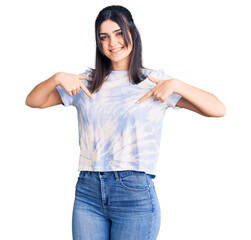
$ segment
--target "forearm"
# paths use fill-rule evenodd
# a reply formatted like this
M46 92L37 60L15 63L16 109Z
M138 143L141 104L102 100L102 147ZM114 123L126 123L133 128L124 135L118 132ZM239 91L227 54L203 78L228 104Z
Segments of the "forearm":
M214 95L201 89L192 86L180 80L176 79L175 89L174 93L175 92L179 94L194 105L202 112L208 116L215 117L224 116L226 111L225 105Z
M26 99L25 104L31 107L37 108L46 102L51 92L58 86L57 77L58 74L56 73L51 77L35 86L31 92L28 95Z

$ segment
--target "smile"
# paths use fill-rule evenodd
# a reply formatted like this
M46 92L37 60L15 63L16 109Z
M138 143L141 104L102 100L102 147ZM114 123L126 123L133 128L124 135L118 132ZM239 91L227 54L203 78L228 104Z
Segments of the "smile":
M119 52L123 47L120 48L112 50L110 50L110 52L115 53Z

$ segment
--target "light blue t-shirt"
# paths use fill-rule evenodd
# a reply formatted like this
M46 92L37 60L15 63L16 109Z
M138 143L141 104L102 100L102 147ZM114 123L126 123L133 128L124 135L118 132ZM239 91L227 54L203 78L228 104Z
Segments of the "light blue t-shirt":
M56 87L61 97L63 103L66 107L71 105L76 107L78 116L78 124L80 153L78 171L115 171L130 170L143 171L149 174L156 175L156 164L158 159L160 142L162 131L162 124L165 112L168 107L175 109L181 109L175 105L182 96L176 93L169 96L163 104L161 101L155 101L153 96L138 104L134 103L157 85L148 79L147 75L160 79L168 80L172 78L162 70L142 69L141 70L145 77L143 81L138 84L132 84L129 80L127 71L112 71L99 91L93 94L94 100L90 99L81 89L79 94L69 96L65 90L60 85ZM92 80L90 74L88 78L81 81L88 88ZM86 75L92 71L88 69L79 75Z

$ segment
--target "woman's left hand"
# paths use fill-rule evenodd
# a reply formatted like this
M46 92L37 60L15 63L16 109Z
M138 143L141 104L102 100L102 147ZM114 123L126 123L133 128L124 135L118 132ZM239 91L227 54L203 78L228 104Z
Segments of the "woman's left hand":
M156 101L160 100L163 103L170 95L174 93L175 86L176 82L176 79L164 80L157 79L152 77L148 75L148 79L153 82L157 85L146 94L135 103L140 103L152 96L153 96Z

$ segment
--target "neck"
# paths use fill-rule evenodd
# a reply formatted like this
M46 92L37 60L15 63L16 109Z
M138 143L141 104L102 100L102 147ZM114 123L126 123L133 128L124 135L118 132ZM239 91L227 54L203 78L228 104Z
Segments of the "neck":
M122 62L114 63L113 61L112 66L112 71L126 71L129 69L129 65L126 61L126 63L124 62L120 63Z

